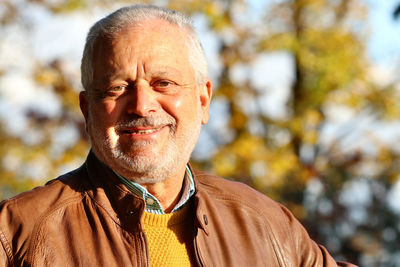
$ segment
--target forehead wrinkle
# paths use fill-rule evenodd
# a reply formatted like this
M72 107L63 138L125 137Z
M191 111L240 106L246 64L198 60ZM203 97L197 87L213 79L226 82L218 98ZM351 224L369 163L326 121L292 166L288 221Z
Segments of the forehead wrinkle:
M153 77L163 77L167 78L173 76L172 78L177 76L181 77L183 74L183 70L174 67L156 64L148 63L142 62L144 63L139 63L137 67L138 75L140 77L145 77L149 78Z
M103 73L103 79L109 82L116 79L123 79L136 80L139 76L148 79L156 76L163 77L173 77L185 78L185 81L182 80L183 83L187 83L188 81L184 74L185 69L174 68L175 63L180 64L178 59L174 59L174 55L171 55L170 47L161 42L154 46L150 50L143 45L149 30L155 29L158 37L167 35L170 39L171 33L181 35L187 33L180 30L175 32L175 25L169 25L163 28L165 30L160 32L159 26L152 23L147 23L138 27L128 27L123 31L117 34L104 45L103 55L108 59L105 63L109 66L107 73ZM169 63L159 61L158 57L158 53L165 55ZM133 41L132 46L128 43ZM193 67L189 64L193 72ZM185 48L186 53L188 52Z
M109 66L108 70L103 76L106 81L108 81L116 79L130 79L134 76L136 76L137 70L138 70L136 61L129 59L119 60L114 56L113 56L108 60L109 61L105 64Z
M181 74L182 72L181 70L171 67L164 67L163 66L156 68L153 72L152 70L152 74L156 76L167 76L171 74Z
M143 61L143 63L139 62L136 63L137 67L136 65L136 70L137 74L136 77L140 77L145 75L146 73L146 65Z

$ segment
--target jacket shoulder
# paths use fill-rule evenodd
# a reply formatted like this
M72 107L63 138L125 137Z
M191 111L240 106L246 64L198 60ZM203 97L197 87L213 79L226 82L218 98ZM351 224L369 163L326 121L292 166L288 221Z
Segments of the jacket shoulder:
M299 224L291 212L284 206L258 191L243 183L229 180L199 171L195 171L195 177L197 184L196 190L198 189L203 203L209 207L214 207L220 212L222 211L234 214L238 216L246 217L246 221L255 224L261 224L268 225L269 229L273 229L276 236L282 239L288 239L286 232L290 232L293 224Z
M258 191L247 185L241 182L234 181L223 178L210 174L201 171L195 170L195 178L198 185L201 189L212 195L216 197L221 196L219 197L230 198L235 199L244 203L251 203L258 204L262 203L271 205L278 209L280 208L280 204Z
M65 174L55 179L51 180L44 185L22 193L7 200L3 200L0 204L0 228L5 221L12 219L14 225L20 221L28 220L33 221L37 219L42 215L54 209L60 208L64 205L76 199L82 199L82 194L85 190L85 184L82 182L85 171L83 167L80 168Z
M254 247L271 248L281 266L337 266L334 260L324 248L317 245L309 236L305 229L287 208L261 193L242 183L232 181L225 179L199 171L195 171L196 188L199 192L198 201L202 203L201 211L210 218L207 226L202 226L206 229L210 229L216 225L224 225L224 227L210 230L216 232L222 229L229 229L227 236L235 236L235 239L226 242L230 244L240 237L253 237L240 243L258 244Z

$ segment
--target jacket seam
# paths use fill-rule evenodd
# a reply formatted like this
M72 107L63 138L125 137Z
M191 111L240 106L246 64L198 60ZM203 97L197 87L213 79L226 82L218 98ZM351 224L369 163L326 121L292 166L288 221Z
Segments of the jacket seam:
M295 250L297 256L298 254L299 250L300 252L298 238L294 238L293 235L290 235L291 239L292 239L292 243L295 244ZM289 221L288 216L286 212L283 213L285 213L284 216L285 214L286 225L289 225ZM289 228L288 226L287 228Z
M122 229L123 229L121 224L117 219L116 221L115 217L111 211L105 207L94 198L89 192L85 191L84 194L92 200L92 204L94 207L95 205L97 209L99 208L105 211L106 213L111 219L117 225ZM85 170L86 170L85 174L88 180L92 179L87 162L86 160L85 166L86 166ZM122 186L119 186L117 183L116 187L118 187L121 191L126 193L128 194L132 194L129 190ZM108 194L105 193L107 192L104 192L107 197L108 199ZM135 195L132 196L136 197Z
M268 236L273 246L274 251L277 258L280 263L280 266L287 266L284 259L283 254L284 256L282 249L279 245L279 244L270 224L265 215L265 212L246 202L234 198L232 194L228 196L216 196L215 199L226 200L234 201L246 206L254 211L259 214L262 214L262 218L264 222L264 223L268 229ZM286 221L285 227L287 231L287 220L285 217L285 223ZM282 212L281 209L280 212Z
M120 222L118 222L110 211L102 205L94 198L87 192L83 193L90 198L91 202L91 204L96 210L99 209L103 210L111 219L116 225L122 229L124 229L123 228Z
M290 231L290 227L288 226L290 223L288 217L288 210L286 211L283 210L286 209L283 205L282 207L281 205L280 210L283 213L286 224L285 225L287 231ZM293 235L289 235L290 239L291 239L291 243L294 244L295 248L295 251L296 255L298 255L297 253L300 251L298 239L293 238Z
M8 260L8 261L11 267L13 265L14 259L12 253L12 249L10 245L10 243L7 238L4 232L0 229L0 241L5 252L7 256Z
M91 199L91 205L96 209L100 208L101 209L105 211L105 212L112 220L116 224L122 229L122 228L120 223L114 219L114 217L110 211L105 207L98 202L89 192L85 191L84 194ZM85 165L85 173L86 179L91 180L92 176L90 172L87 160L86 161L84 165ZM108 197L106 193L104 192L106 195ZM92 188L92 185L91 186ZM123 188L122 189L123 191Z
M273 247L275 254L277 258L280 263L278 263L282 266L287 266L286 262L285 257L284 258L285 253L283 253L282 249L278 242L273 230L271 226L265 218L265 216L263 216L267 226L270 233L271 239L271 243L273 243Z
M33 228L33 233L32 237L33 237L30 242L30 248L28 254L28 258L32 264L33 266L36 253L36 247L43 230L42 228L43 224L42 224L44 220L50 216L55 212L65 207L70 204L78 201L83 199L83 195L81 195L81 196L68 199L51 210L40 216L37 222Z
M110 214L109 210L104 207L99 203L97 202L95 198L94 198L87 192L83 193L88 197L89 197L91 201L91 206L92 204L93 208L97 209L99 208L105 211L108 216L116 223L118 224L114 219L112 215Z
M90 198L92 207L96 210L100 210L99 209L103 210L106 214L114 223L119 230L124 232L130 235L132 235L132 233L126 230L119 221L115 219L115 217L109 212L110 211L94 199L91 195L86 192L85 195L86 195Z
M194 247L196 260L197 260L200 267L202 267L207 266L207 262L202 255L202 252L200 246L198 244L198 236L196 236L193 243L194 243Z
M223 192L218 192L219 195L213 196L214 199L227 200L234 201L248 207L259 214L262 214L262 218L266 227L267 227L268 231L267 233L273 248L276 257L281 267L282 266L288 266L286 258L284 256L285 254L277 239L275 234L272 230L272 228L263 209L257 207L253 205L247 201L242 199L240 195L232 194L227 194ZM195 175L195 181L200 184L206 188L218 189L218 187L213 186L206 182L200 180L196 178L201 178L206 179L209 177L219 178L219 177L212 175L199 172ZM289 230L287 216L282 210L278 203L277 203L272 200L271 201L270 205L281 213L283 217L284 222L285 232L289 233ZM254 191L253 194L254 197L261 202L264 200L257 196L258 192ZM205 194L209 194L208 190L204 189L202 190ZM241 184L240 182L232 181L230 182L237 184ZM251 189L249 186L249 190Z

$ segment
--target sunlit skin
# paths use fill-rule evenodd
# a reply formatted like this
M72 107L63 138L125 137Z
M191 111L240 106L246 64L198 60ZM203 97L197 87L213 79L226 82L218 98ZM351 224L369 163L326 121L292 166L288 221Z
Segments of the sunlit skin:
M129 27L110 40L96 41L93 64L94 68L94 80L90 93L84 92L80 93L80 105L86 121L87 130L92 144L92 148L97 157L119 174L140 184L159 199L165 211L169 212L176 204L179 199L186 165L198 136L200 125L207 123L209 106L212 89L211 83L208 79L198 86L193 68L189 61L189 53L185 44L187 37L186 32L162 20L151 20L142 23L140 27ZM135 162L131 165L111 154L117 149L125 157Z

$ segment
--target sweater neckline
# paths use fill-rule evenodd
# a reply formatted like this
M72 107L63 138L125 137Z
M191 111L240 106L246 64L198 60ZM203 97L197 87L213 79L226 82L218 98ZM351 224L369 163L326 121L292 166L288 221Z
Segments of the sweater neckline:
M183 208L179 210L172 213L162 214L156 214L149 212L144 212L142 218L142 223L146 225L160 227L164 227L182 224L182 223L186 223L190 215L193 208L191 204L192 203L187 203Z

